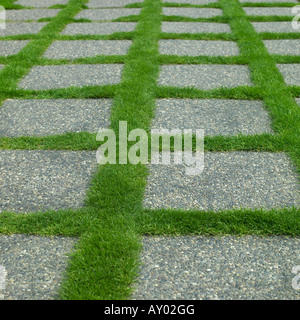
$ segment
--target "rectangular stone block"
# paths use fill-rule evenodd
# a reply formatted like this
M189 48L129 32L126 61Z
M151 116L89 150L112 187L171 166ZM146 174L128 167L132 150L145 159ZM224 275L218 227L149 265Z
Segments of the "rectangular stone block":
M289 55L298 56L300 53L300 39L286 39L284 40L265 40L263 41L270 54L283 55Z
M300 86L300 64L277 64L277 67L283 76L285 81L287 85L291 85Z
M250 73L247 66L237 65L162 65L158 83L162 86L188 87L192 87L204 90L208 90L223 87L231 88L239 86L248 86L252 85L250 78Z
M163 21L161 31L167 33L221 33L230 33L231 31L230 26L227 24L220 23L200 22L169 22Z
M252 24L256 32L260 33L264 32L277 33L296 33L300 32L300 28L298 29L293 28L292 22L290 21L285 21L281 22L252 22Z
M174 7L163 7L162 10L162 14L168 16L180 16L194 18L210 18L218 16L222 16L222 11L221 9L207 8L194 8Z
M145 0L90 0L87 4L88 7L91 8L96 8L117 7L123 7L130 4L141 3Z
M217 2L217 0L162 0L163 3L174 3L185 4L200 5L204 5Z
M45 25L46 27L47 22L38 22L40 23L32 22L20 22L12 23L8 22L7 24L6 22L6 29L0 29L0 37L2 37L14 35L35 34L36 34L41 31L41 30Z
M39 66L34 67L30 72L19 84L19 88L30 90L45 90L59 88L65 88L75 86L75 87L92 86L99 86L119 83L121 79L121 73L124 66L120 64L84 65L77 64L79 65L61 65Z
M7 57L8 56L17 54L23 48L30 42L26 40L22 41L14 41L8 40L10 41L0 41L0 55L3 56Z
M6 19L8 20L17 21L38 20L42 18L54 17L58 14L60 10L58 9L23 9L21 10L6 10Z
M292 16L296 15L292 12L292 8L290 7L245 7L243 8L247 15L254 16Z
M45 99L41 100L37 99L27 100L5 100L0 109L0 136L14 137L25 136L42 136L64 134L70 132L84 132L96 133L102 128L109 126L109 118L112 101L107 99Z
M79 13L75 18L78 19L85 18L83 19L88 19L94 21L108 21L116 19L121 17L135 15L135 16L140 14L141 10L140 8L122 8L118 9L94 9L84 10Z
M53 42L45 53L44 57L52 59L75 59L80 58L93 57L99 55L126 55L132 43L132 40L82 40L80 41L57 41Z
M29 0L19 0L14 3L17 4L27 7L46 8L59 4L65 5L70 1L68 0Z

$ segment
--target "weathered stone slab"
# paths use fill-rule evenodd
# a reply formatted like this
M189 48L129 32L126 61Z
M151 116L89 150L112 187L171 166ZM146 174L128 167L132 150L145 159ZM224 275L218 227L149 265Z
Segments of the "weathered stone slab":
M296 56L300 55L300 39L285 39L283 40L265 40L263 41L270 54L285 55L292 55Z
M145 0L90 0L87 4L88 7L91 8L95 8L116 7L123 7L130 4L141 3Z
M254 16L292 16L296 15L292 12L292 8L290 7L245 7L243 8L247 15Z
M54 17L58 14L60 10L58 9L23 9L21 10L6 10L6 19L8 20L17 21L38 20L42 18Z
M174 7L163 7L162 10L162 14L168 16L181 16L193 18L209 18L213 17L220 16L223 14L221 9L207 8L194 8Z
M139 15L142 9L138 8L120 8L118 9L94 9L84 10L79 13L75 18L78 19L85 18L83 19L88 19L94 21L108 21L116 19L121 17L135 15Z
M291 85L300 86L300 64L277 64L277 67L282 74L286 83L286 84Z
M221 23L199 22L169 22L163 21L161 31L167 33L222 33L230 33L231 31L230 26L227 24Z
M65 5L70 1L68 0L29 0L18 0L18 1L14 3L17 4L27 7L46 8L59 4Z
M10 22L6 23L6 29L0 29L0 37L2 37L14 35L33 34L40 32L43 27L46 26L47 22L38 22L40 23L32 22L23 22L9 23Z
M300 32L300 29L293 28L292 22L290 21L286 21L280 22L282 21L278 22L252 22L252 24L255 30L260 33L264 32L277 33L296 33Z
M0 41L0 55L5 57L8 56L17 54L23 48L30 42L26 40L23 41Z

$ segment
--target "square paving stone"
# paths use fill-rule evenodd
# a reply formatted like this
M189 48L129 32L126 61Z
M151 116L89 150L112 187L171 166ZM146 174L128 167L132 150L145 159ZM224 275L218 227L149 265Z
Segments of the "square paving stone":
M250 78L250 72L247 66L237 65L162 65L159 80L159 85L164 86L187 87L193 87L204 90L208 90L223 87L231 88L239 86L248 86L252 85Z
M239 49L236 43L231 41L216 41L190 40L160 40L159 45L160 53L166 55L191 56L234 56L239 55Z
M99 86L111 84L116 84L120 82L123 65L119 64L105 64L99 65L62 65L40 66L33 67L30 72L19 84L19 88L33 90L44 90L58 88L64 88L74 86L78 87L89 86Z
M127 40L82 40L80 41L57 41L53 42L45 53L44 57L52 59L72 59L88 57L93 57L99 55L126 55L133 41Z
M42 18L55 17L58 13L61 10L57 9L24 9L22 10L7 10L6 13L6 19L8 20L19 21L34 20L38 20Z
M283 76L286 83L286 84L291 85L300 86L300 64L277 64L277 67Z
M119 9L96 9L84 10L79 13L75 18L78 19L82 18L87 19L89 19L93 21L107 21L116 19L121 17L133 15L139 15L142 9L138 8L121 8Z
M290 7L246 7L244 8L243 8L247 15L254 16L293 16L296 14L292 13L292 8Z
M171 130L175 128L180 130L189 129L195 130L198 129L204 129L204 134L210 136L220 135L224 136L228 135L247 134L245 135L261 134L265 132L272 132L270 127L271 123L268 113L263 107L262 102L258 101L234 100L200 99L161 99L157 101L156 116L152 123L152 128L157 129L166 129Z
M300 300L300 291L292 288L292 279L296 276L291 272L295 266L299 265L300 259L300 238L277 237L262 237L246 235L242 237L231 236L213 237L198 236L158 237L144 237L142 241L143 249L140 260L141 264L140 274L134 287L134 291L131 299L136 300L264 300ZM184 309L189 312L193 312L193 308L186 305Z
M231 31L230 26L227 24L220 23L200 22L167 22L163 21L161 31L167 33L230 33Z
M0 150L0 212L6 211L17 212L31 212L51 210L70 209L75 209L83 207L86 196L86 192L89 186L92 176L95 172L97 167L96 158L96 153L88 151L80 151L34 150Z
M145 0L90 0L87 4L87 6L91 8L112 7L122 7L130 4L141 3Z
M89 99L79 100L73 99L41 100L35 99L33 100L6 100L0 108L0 136L18 137L19 136L41 136L61 134L69 132L79 132L84 131L92 133L97 133L100 128L109 126L110 109L112 104L111 100L105 99Z
M217 2L217 0L162 0L163 3L172 3L187 4L200 5L204 5Z
M112 34L116 32L130 32L134 31L138 23L134 22L110 22L108 23L72 23L66 26L67 27L63 30L62 34L67 35L107 35Z
M26 40L24 41L13 41L9 40L11 41L0 41L0 55L5 57L8 56L17 54L23 48L30 42Z
M67 267L67 259L69 254L71 254L75 247L77 239L62 237L45 237L30 235L15 234L13 235L0 235L0 266L4 267L6 272L5 283L5 289L3 290L4 300L54 300L58 299L58 291L63 280L65 271Z
M252 152L204 152L204 169L201 174L193 176L186 174L185 165L173 164L166 165L158 164L149 165L149 174L144 200L144 207L151 209L182 209L213 210L217 211L238 208L247 208L251 209L260 208L269 209L295 206L300 208L299 185L296 171L291 165L288 157L282 153Z
M300 29L294 29L291 21L282 22L252 22L252 24L255 30L260 33L264 32L277 33L295 33L300 32Z
M162 10L162 14L168 16L181 16L193 18L209 18L219 16L223 15L222 14L222 10L220 9L206 8L193 8L167 7L163 7Z
M55 5L60 4L66 5L69 1L70 0L19 0L14 4L17 4L28 7L34 7L39 8L39 7L43 8L47 8Z
M300 39L286 39L284 40L265 40L263 41L270 54L285 55L290 55L299 56L300 54Z
M17 23L6 23L6 29L0 29L0 37L2 37L14 35L33 34L40 32L43 27L46 26L47 22L38 22L40 23L32 22L24 22L26 23L20 22L21 23L15 22Z

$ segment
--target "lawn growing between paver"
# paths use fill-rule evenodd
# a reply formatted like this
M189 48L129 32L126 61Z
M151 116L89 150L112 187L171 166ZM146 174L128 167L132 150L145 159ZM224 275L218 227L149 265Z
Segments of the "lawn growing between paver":
M38 212L22 213L0 212L0 233L5 234L17 233L53 236L77 237L78 241L60 290L60 299L125 299L130 297L132 286L138 274L139 256L141 249L140 238L144 235L239 235L243 234L300 236L300 216L299 207L291 207L293 201L297 200L297 184L300 165L299 141L300 109L295 99L300 97L299 84L292 87L287 86L273 58L263 44L265 34L257 34L238 0L202 1L177 1L178 3L205 4L217 2L218 8L223 10L223 24L208 19L192 36L196 40L202 40L204 31L206 40L231 40L237 43L240 53L238 57L204 58L162 56L159 51L159 39L168 39L168 31L171 39L186 39L193 30L188 21L175 24L179 28L174 30L175 22L162 21L162 6L170 3L157 0L133 1L113 1L115 8L129 4L143 9L135 21L122 22L123 29L109 29L109 33L114 32L113 40L124 40L123 31L127 40L133 40L126 57L120 63L109 60L100 63L94 59L91 65L84 58L71 64L66 61L62 64L57 60L52 63L43 56L54 41L95 40L88 37L98 34L97 25L113 26L109 23L74 23L74 19L86 4L90 8L99 6L99 1L72 0L36 34L23 36L16 34L12 40L32 40L14 57L1 58L0 85L1 104L10 99L113 99L109 121L109 127L118 133L119 121L127 121L129 131L138 127L149 132L155 115L157 99L206 99L251 100L260 101L258 112L269 113L271 132L263 132L252 135L244 134L229 136L205 136L205 151L213 153L220 152L228 154L233 151L240 155L261 153L272 158L283 155L285 172L277 171L282 182L291 177L292 195L287 203L286 193L280 193L279 187L272 190L275 198L279 193L284 199L282 208L269 198L257 195L268 209L221 209L215 213L209 209L187 211L176 208L147 209L143 207L144 195L147 186L148 168L144 165L119 164L99 166L98 171L91 176L83 208L74 209L70 207ZM92 132L73 132L70 128L67 133L61 132L44 136L0 137L1 151L14 153L20 150L26 154L27 150L53 152L63 152L68 155L75 151L82 155L95 153L100 144ZM71 70L75 67L82 71L89 64L92 70L102 65L106 67L122 64L122 73L113 84L104 82L75 83L76 87L51 87L52 81L47 81L46 87L40 80L46 80L41 75L37 84L42 86L38 88L20 86L34 70ZM182 87L172 84L161 87L158 80L164 65L171 65L173 71L181 67L185 69L191 61L195 70L203 68L208 72L221 70L231 72L238 77L234 85L223 79L221 84L201 88ZM102 1L102 7L111 6L112 1ZM130 31L126 27L126 23L130 23ZM287 62L283 57L279 64ZM21 0L22 5L30 1ZM67 3L58 0L54 3ZM268 163L267 157L262 163ZM182 23L185 28L182 33Z

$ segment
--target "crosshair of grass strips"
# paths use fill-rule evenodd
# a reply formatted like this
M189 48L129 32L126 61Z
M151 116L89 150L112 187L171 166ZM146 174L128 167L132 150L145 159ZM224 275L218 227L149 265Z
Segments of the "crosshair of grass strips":
M214 4L199 7L213 7L223 9L223 16L219 22L227 22L231 26L232 34L167 35L160 32L161 20L175 20L161 15L162 5L159 0L145 0L143 4L132 5L128 7L143 7L140 16L129 21L139 21L135 32L105 36L63 36L59 34L68 23L74 22L74 17L86 4L87 0L71 0L37 35L5 37L9 39L30 39L29 44L18 54L12 57L0 58L0 63L5 65L0 74L0 100L16 98L114 98L111 119L111 127L117 134L119 121L128 121L128 131L138 127L150 131L151 120L154 116L156 98L201 98L262 99L269 112L275 134L227 137L205 137L205 151L256 151L285 152L289 154L298 172L300 168L300 111L293 97L300 97L300 88L285 85L282 77L276 67L276 63L300 62L299 57L270 56L261 40L276 38L299 38L300 34L256 34L250 22L251 17L246 16L238 0L221 0ZM294 207L269 210L229 210L216 212L208 211L156 210L144 210L142 206L143 191L146 185L147 169L144 165L102 165L94 177L86 198L86 206L79 210L50 211L41 213L18 214L6 212L0 214L0 233L5 234L19 233L49 236L59 235L79 238L70 260L59 294L59 299L129 299L133 284L138 275L138 260L141 248L140 240L143 235L205 235L244 234L300 236L300 211ZM34 91L17 89L17 83L34 65L67 64L69 61L51 61L41 57L52 41L64 39L133 39L133 44L127 56L119 57L104 57L78 59L71 63L124 63L122 82L118 85L112 86L75 88ZM156 82L160 65L167 63L182 63L245 64L249 66L254 87L223 88L205 91L190 88L158 87ZM237 41L241 52L240 56L224 58L214 57L193 57L159 56L158 41L162 38L201 39L220 39ZM96 150L99 145L94 134L82 133L69 133L63 135L40 137L0 138L0 149L23 149ZM1 0L0 4L9 9L18 9L23 7L13 4L14 0ZM200 19L180 18L179 21L217 21L216 18Z

